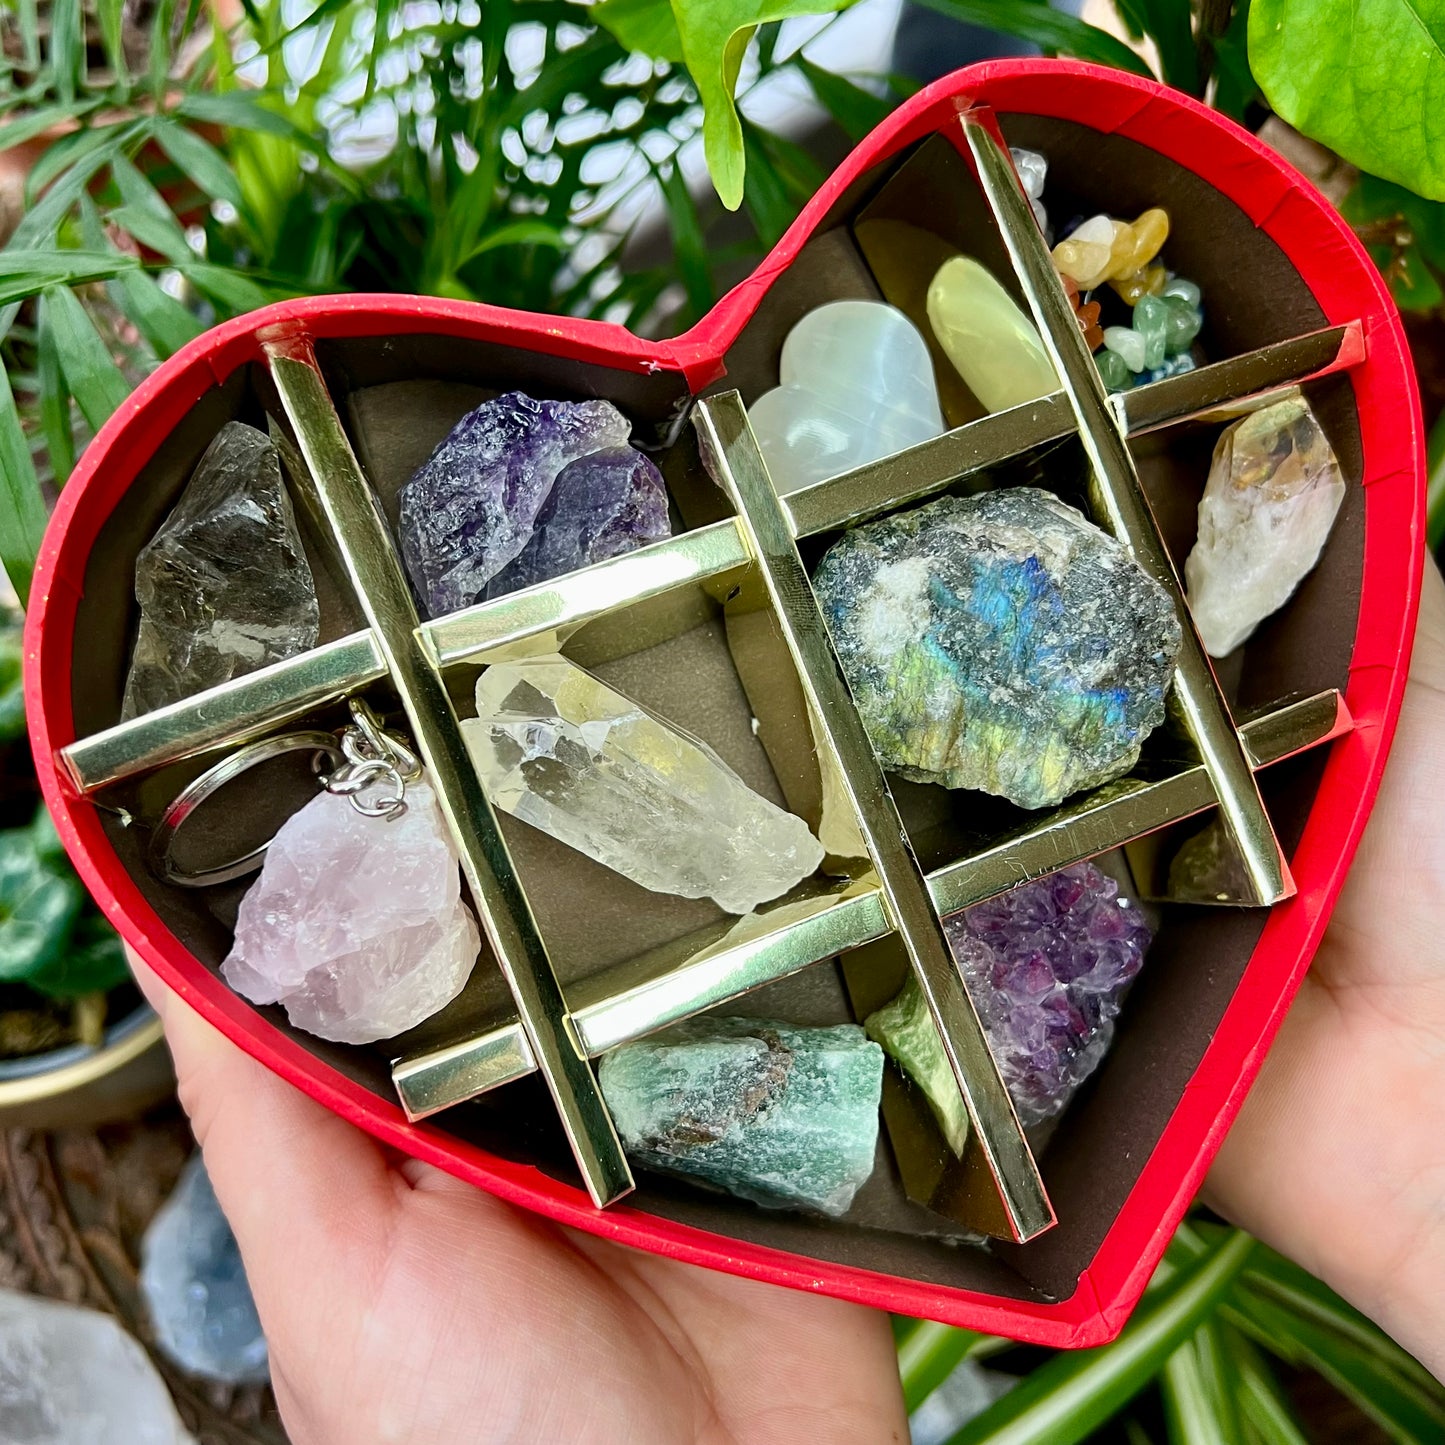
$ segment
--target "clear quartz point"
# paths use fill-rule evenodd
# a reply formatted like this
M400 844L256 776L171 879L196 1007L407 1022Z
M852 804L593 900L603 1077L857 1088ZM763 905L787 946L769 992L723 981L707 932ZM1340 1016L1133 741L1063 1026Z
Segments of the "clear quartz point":
M706 745L662 721L565 658L554 656L495 664L484 672L477 686L477 719L462 722L463 732L491 803L652 891L692 898L712 897L726 911L742 914L784 893L817 869L825 853L804 822L754 792Z
M1205 647L1214 657L1223 657L1247 640L1261 621L1284 604L1318 560L1345 495L1344 479L1336 455L1307 402L1297 395L1253 413L1226 429L1217 443L1199 511L1198 538L1184 566L1190 608Z

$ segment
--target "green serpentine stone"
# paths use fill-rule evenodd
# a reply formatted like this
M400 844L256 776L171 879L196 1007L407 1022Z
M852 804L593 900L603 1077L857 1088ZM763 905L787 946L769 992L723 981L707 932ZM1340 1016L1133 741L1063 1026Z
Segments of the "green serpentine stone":
M1181 641L1180 624L1168 593L1136 565L1123 546L1049 492L1022 486L965 498L948 497L846 532L821 560L813 580L842 666L871 741L883 764L910 779L999 794L1025 808L1041 808L1125 773L1135 764L1145 737L1163 720L1165 696Z
M843 1215L874 1166L884 1053L856 1024L814 1029L755 1019L703 1017L609 1052L601 1061L598 1078L625 1149L638 1164L710 1183L741 1197L771 1207L802 1207L834 1216Z

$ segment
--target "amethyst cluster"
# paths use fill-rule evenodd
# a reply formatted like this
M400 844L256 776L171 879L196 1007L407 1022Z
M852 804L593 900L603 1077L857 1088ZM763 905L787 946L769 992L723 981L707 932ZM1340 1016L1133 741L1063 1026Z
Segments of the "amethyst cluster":
M1139 971L1152 935L1136 903L1119 895L1118 884L1089 862L1081 862L944 919L945 930L986 1031L993 1054L1023 1122L1031 1124L1058 1112L1101 1060L1111 1040L1122 991Z
M437 616L538 583L670 536L666 489L656 465L629 445L630 424L612 403L547 401L512 392L484 403L463 417L401 491L399 502L400 545L412 582L430 615Z

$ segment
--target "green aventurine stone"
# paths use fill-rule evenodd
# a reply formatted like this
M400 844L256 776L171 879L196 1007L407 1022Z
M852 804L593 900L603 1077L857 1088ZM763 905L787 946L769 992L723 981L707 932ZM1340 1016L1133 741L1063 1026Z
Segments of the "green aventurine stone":
M921 989L911 975L905 987L892 1001L865 1019L866 1034L877 1041L914 1083L921 1089L947 1141L956 1156L962 1157L969 1130L969 1117Z
M1202 312L1183 297L1166 295L1162 299L1162 304L1168 308L1165 330L1167 356L1177 356L1187 351L1201 330L1203 321Z
M638 1164L700 1180L765 1206L810 1208L834 1216L842 1215L874 1168L884 1053L856 1024L806 1029L764 1020L707 1017L690 1020L640 1042L622 1046L603 1056L598 1078L626 1151Z
M1165 358L1170 309L1166 302L1157 297L1146 295L1139 300L1134 310L1133 328L1144 340L1144 370L1152 370L1162 365Z
M1126 389L1132 384L1133 374L1124 360L1116 351L1105 349L1097 353L1095 357L1100 376L1108 390L1115 391Z

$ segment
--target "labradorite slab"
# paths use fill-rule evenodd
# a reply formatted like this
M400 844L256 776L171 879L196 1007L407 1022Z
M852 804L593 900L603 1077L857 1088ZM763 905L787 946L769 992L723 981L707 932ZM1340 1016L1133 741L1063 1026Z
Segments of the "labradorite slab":
M813 1209L832 1216L842 1215L874 1168L884 1053L855 1025L801 1029L783 1023L739 1018L700 1018L612 1051L602 1059L598 1077L624 1146L637 1164L700 1180L765 1206Z
M1027 808L1040 808L1125 773L1137 760L1143 740L1164 718L1165 696L1181 641L1180 624L1168 592L1139 568L1125 548L1051 493L1021 486L965 498L950 497L849 531L825 553L813 579L838 655L867 731L884 766L914 780L995 793Z

